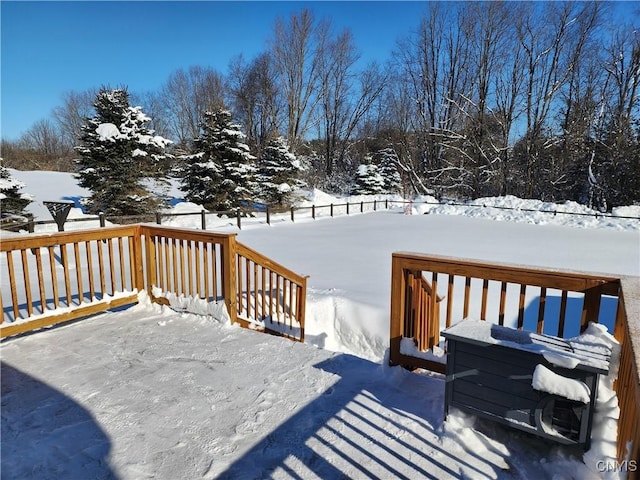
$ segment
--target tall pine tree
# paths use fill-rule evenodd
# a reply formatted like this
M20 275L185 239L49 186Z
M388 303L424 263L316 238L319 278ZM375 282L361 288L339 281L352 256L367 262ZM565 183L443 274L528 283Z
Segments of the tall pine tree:
M304 186L304 182L298 178L302 168L300 163L290 151L287 141L284 137L276 137L268 143L264 149L260 159L259 170L259 183L260 195L263 200L270 205L287 206L290 202L295 189Z
M213 112L205 112L200 136L194 140L194 153L184 156L185 163L182 172L182 189L187 200L202 205L209 210L218 211L226 211L244 206L254 198L256 187L254 177L256 172L255 157L250 154L248 145L244 142L246 136L237 124L233 123L231 113L224 108Z
M13 178L7 168L0 164L0 213L10 215L17 215L22 216L26 215L25 209L32 201L30 195L19 192L25 185ZM0 162L3 160L0 157Z
M400 193L402 189L401 177L397 169L398 161L397 153L391 148L386 148L376 153L376 158L379 166L378 171L383 180L383 184L382 189L384 193L389 193L391 194Z
M378 166L374 164L369 163L367 164L362 164L358 167L355 186L352 193L359 195L367 195L383 193L384 181L379 172ZM370 162L371 158L368 156L364 160Z
M172 142L162 137L154 135L153 131L144 125L151 120L142 111L140 107L130 107L127 89L117 89L111 90L104 88L98 92L94 106L96 114L83 125L80 139L81 143L76 149L82 157L77 161L79 185L93 192L87 202L88 209L93 212L102 211L110 215L125 215L149 213L157 207L157 201L145 188L142 183L143 179L156 173L158 167L166 162L168 156L164 149Z

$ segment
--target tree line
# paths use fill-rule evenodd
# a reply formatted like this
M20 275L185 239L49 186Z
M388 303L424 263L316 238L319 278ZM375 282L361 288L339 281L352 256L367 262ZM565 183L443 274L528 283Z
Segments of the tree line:
M158 92L132 93L132 104L140 105L148 118L147 128L172 141L167 147L174 174L199 175L185 169L183 160L198 153L198 139L205 137L207 121L216 112L227 111L244 136L249 155L257 160L278 137L286 141L287 151L305 167L298 175L307 185L343 194L379 183L374 174L387 168L390 158L400 178L399 187L404 195L431 193L439 197L468 198L508 194L551 201L574 200L605 210L617 205L640 202L640 35L636 26L611 20L617 4L592 2L428 2L416 28L399 40L392 58L363 66L350 30L335 31L329 19L319 19L308 8L277 20L263 52L254 58L235 57L224 74L208 67L194 66L173 72ZM97 90L67 93L49 118L35 123L18 142L2 142L4 164L20 168L75 169L74 160L86 120L94 117Z

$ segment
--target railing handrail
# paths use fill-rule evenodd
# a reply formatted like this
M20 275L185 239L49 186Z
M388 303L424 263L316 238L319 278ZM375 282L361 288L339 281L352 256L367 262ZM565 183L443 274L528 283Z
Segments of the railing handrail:
M137 235L139 225L125 225L123 226L112 226L99 229L88 230L78 230L74 231L12 236L0 238L0 252L30 248L46 247L79 242L116 238L122 236L126 236Z
M285 277L297 284L302 285L308 276L301 275L276 262L253 249L239 242L236 242L236 253L270 269L284 277Z
M584 291L595 286L603 287L605 294L617 295L618 286L614 284L620 279L609 274L600 274L573 270L557 269L495 261L489 262L474 259L410 252L392 252L392 258L401 259L404 265L409 269L415 266L417 270L427 270L445 274L462 275L496 281L501 281L517 283L526 283L533 286L540 286L577 291ZM522 275L527 275L527 282L523 281ZM482 275L472 275L476 271ZM530 279L536 283L530 283ZM426 266L430 268L421 268Z

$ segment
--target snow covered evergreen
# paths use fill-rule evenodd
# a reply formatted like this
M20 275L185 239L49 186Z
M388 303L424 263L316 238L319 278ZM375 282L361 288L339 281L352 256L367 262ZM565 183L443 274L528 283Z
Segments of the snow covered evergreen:
M358 167L357 172L355 185L352 194L361 195L379 194L384 192L384 178L380 175L378 165L371 163L371 157L365 158L365 162Z
M25 185L13 178L7 168L0 164L0 213L5 214L19 215L21 216L25 215L25 208L32 202L30 195L19 192ZM3 160L0 157L0 162Z
M271 205L285 206L289 204L294 190L304 186L304 182L298 178L302 170L301 164L290 151L288 143L284 137L277 137L270 141L265 148L260 159L259 170L259 195L265 202Z
M151 119L142 112L141 107L130 107L128 92L124 89L109 90L104 88L98 92L94 106L97 114L83 125L80 139L81 143L76 149L82 157L77 160L79 185L92 191L87 207L93 212L102 211L110 215L126 215L147 213L157 208L157 201L143 186L142 181L145 177L153 176L170 157L164 150L172 142L160 136L154 135L154 131L144 126Z
M379 164L378 172L383 180L383 192L391 194L396 193L400 193L402 189L401 177L397 167L398 163L398 156L392 148L387 148L377 152L375 156Z
M238 125L232 122L232 113L224 108L213 112L205 112L200 136L194 140L194 153L184 156L185 164L181 171L182 177L181 189L185 194L186 200L202 205L209 210L218 211L226 211L243 206L252 201L256 192L255 176L256 168L254 164L255 158L250 152L248 146L244 141L246 137Z

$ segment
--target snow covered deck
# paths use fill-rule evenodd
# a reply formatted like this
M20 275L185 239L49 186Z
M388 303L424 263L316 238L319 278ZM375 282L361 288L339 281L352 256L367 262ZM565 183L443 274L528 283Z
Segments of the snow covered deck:
M577 475L582 479L597 478L581 461L581 452L549 444L532 437L461 416L453 416L443 424L444 379L438 375L418 375L346 354L333 352L223 324L206 317L176 313L165 307L144 302L126 311L105 314L66 326L2 342L2 478L303 478L549 478L557 473Z

